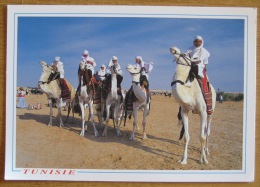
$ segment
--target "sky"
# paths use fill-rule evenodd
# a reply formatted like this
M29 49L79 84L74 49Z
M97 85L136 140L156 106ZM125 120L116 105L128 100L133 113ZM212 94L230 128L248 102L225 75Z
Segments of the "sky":
M150 89L171 90L170 86L176 65L173 61L173 56L169 51L169 47L176 46L184 52L193 45L193 40L196 35L201 35L204 40L204 47L210 52L209 63L207 67L207 73L210 81L217 90L228 92L243 92L244 88L244 19L218 19L196 18L141 18L119 17L18 17L17 76L17 86L32 87L36 87L42 71L39 61L43 60L50 64L53 62L55 56L60 56L61 60L64 64L65 78L76 88L78 84L77 75L78 67L81 59L81 55L84 50L88 50L90 56L94 58L97 64L94 71L98 71L102 64L107 65L114 54L118 57L118 61L124 73L124 79L121 86L125 89L130 88L132 80L130 74L126 70L127 64L135 64L135 56L141 56L145 62L154 62L154 67L149 76Z

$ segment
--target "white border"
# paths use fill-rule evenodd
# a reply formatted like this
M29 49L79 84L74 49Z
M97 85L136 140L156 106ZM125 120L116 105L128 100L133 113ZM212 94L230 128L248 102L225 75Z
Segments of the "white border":
M125 181L148 182L249 182L254 180L255 156L255 117L256 83L256 40L257 12L256 8L244 8L224 7L220 8L208 7L187 7L153 6L94 6L32 5L9 5L7 19L7 44L6 81L6 120L6 147L5 180L52 180L75 181ZM175 171L167 170L165 171L153 170L87 170L77 169L69 170L49 168L48 172L53 174L24 174L27 168L16 168L15 166L16 116L15 100L17 68L17 21L19 16L38 17L44 16L73 17L144 17L177 18L238 19L242 19L245 21L244 66L244 114L243 149L243 165L242 170L213 170ZM65 175L58 175L58 173L65 172ZM31 172L34 169L30 168Z

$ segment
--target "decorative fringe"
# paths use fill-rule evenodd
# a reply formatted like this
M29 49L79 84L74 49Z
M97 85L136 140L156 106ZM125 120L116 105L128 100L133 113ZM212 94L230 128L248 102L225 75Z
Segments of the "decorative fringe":
M212 94L209 83L210 82L205 81L205 80L197 79L199 84L202 91L203 96L207 107L207 114L210 115L213 113L212 104ZM206 79L208 78L203 78ZM206 82L206 86L205 83L205 82Z

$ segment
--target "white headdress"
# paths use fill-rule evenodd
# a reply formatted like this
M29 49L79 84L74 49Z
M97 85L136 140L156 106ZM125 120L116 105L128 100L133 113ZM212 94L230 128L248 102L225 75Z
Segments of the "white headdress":
M203 41L203 38L202 37L198 35L199 36L195 36L194 41L198 39L199 40Z
M198 35L196 36L195 36L193 41L198 40L202 41L201 46L197 47L199 48L203 47L204 43L204 41L202 37ZM196 48L195 45L194 48Z
M136 59L137 59L141 61L141 62L140 66L143 67L144 67L144 63L146 62L143 61L141 56L136 56L135 60Z
M54 58L55 63L56 62L60 61L60 57L58 56Z
M110 67L114 65L113 62L113 60L117 60L119 59L115 56L113 56L110 61L108 65L108 67Z
M83 57L85 55L89 55L89 51L88 50L84 50L82 53Z

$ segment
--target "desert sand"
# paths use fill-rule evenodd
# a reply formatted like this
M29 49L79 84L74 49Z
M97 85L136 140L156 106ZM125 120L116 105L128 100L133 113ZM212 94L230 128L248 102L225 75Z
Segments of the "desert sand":
M43 95L32 95L26 96L27 103L36 105L38 102L42 102L43 108L39 110L16 109L16 167L27 168L63 168L86 169L121 169L154 170L241 170L243 162L243 102L231 102L217 103L212 122L209 144L210 155L207 158L210 164L200 164L199 116L190 113L189 117L190 131L190 142L188 152L188 165L181 165L178 161L182 156L184 147L183 140L179 141L179 133L181 129L177 124L177 114L179 105L171 98L160 95L156 95L152 96L151 112L147 119L147 124L146 131L148 139L142 140L141 110L139 113L139 131L137 131L135 141L129 141L133 120L127 120L126 126L121 126L122 137L117 137L111 119L108 128L108 133L107 137L94 137L92 124L88 123L88 130L83 137L79 136L81 125L81 121L79 115L75 114L74 123L66 123L64 128L59 128L59 119L56 117L57 111L56 107L54 110L53 127L47 126L49 121L49 109L47 105L47 98L45 94ZM96 115L95 119L100 136L102 134L102 130L98 123ZM67 111L62 111L63 120L67 114Z

